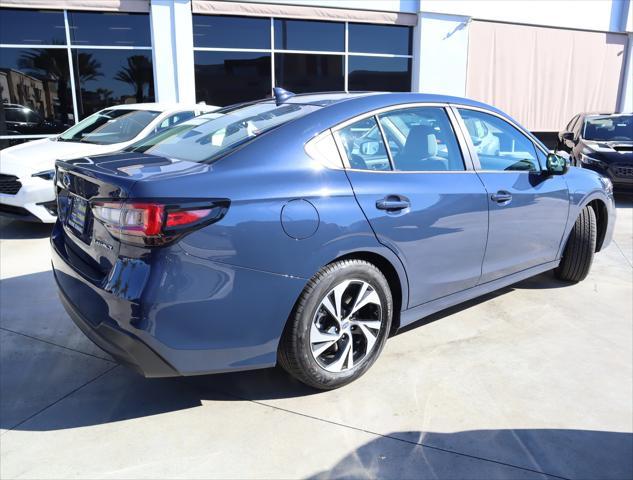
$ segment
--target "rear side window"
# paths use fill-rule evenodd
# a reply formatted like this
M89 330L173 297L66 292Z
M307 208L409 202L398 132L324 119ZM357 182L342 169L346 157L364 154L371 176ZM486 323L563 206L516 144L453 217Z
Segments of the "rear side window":
M530 139L509 123L494 115L475 110L459 109L460 114L466 126L467 131L471 139L478 157L482 170L501 171L539 171L540 167L537 159L535 146Z
M387 151L379 127L374 116L358 121L341 129L336 133L345 151L351 169L370 170L387 171L391 170L391 165Z
M456 171L465 170L463 159L448 117L443 108L439 107L418 107L392 111L379 115L379 120L386 137L395 170L406 171Z

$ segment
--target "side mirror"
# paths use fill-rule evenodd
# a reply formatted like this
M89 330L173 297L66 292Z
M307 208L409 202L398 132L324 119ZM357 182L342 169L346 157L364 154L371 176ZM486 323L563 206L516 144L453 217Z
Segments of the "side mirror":
M561 140L565 141L567 140L572 141L574 140L574 136L573 132L567 131L561 133Z
M551 153L547 155L546 164L546 173L553 175L562 175L566 173L568 169L568 163L566 159L556 154Z
M380 147L380 143L377 141L370 140L363 142L360 146L360 150L362 154L363 155L370 156L374 155L378 153Z

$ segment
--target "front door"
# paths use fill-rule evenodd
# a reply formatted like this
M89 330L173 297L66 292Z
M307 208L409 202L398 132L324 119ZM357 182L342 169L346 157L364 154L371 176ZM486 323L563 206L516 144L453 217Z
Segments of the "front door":
M467 168L447 114L444 107L407 107L390 111L358 121L337 131L337 136L351 168L347 172L357 199L380 242L396 252L406 268L409 286L409 308L474 286L478 283L485 249L488 225L487 195L480 179L471 167Z
M482 271L481 284L489 281L555 260L565 229L569 206L569 194L564 176L549 176L542 173L541 168L545 166L545 154L524 134L505 120L495 115L476 110L459 108L459 112L466 130L472 142L471 147L476 154L475 167L488 193L489 223L489 236Z

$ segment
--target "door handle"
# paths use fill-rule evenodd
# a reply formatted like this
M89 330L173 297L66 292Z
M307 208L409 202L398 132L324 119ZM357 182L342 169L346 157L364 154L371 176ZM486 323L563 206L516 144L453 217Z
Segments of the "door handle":
M505 191L499 191L496 193L491 195L491 199L496 202L502 204L510 202L512 200L512 196L509 192Z
M410 207L410 201L406 197L395 195L391 195L376 201L376 208L381 210L392 211L397 211L405 209Z

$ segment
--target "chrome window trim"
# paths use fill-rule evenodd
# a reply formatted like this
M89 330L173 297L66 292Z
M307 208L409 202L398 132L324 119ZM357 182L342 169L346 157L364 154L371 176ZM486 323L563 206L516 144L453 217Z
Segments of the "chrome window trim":
M396 170L394 161L393 156L391 152L390 146L383 127L381 123L378 115L375 115L374 117L382 139L387 155L391 171L395 171Z
M546 157L550 152L543 148L538 141L535 141L536 137L515 122L498 113L485 108L455 103L451 103L449 106L453 111L456 118L465 137L466 142L471 153L471 157L475 166L475 170L479 173L510 173L515 174L519 173L528 174L540 174L544 168L541 164L536 151L536 160L539 166L539 171L513 170L496 170L482 169L480 161L471 139L470 135L467 134L467 129L458 109L464 109L482 112L496 117L512 126L525 136L529 142L533 145L533 148L540 150Z

